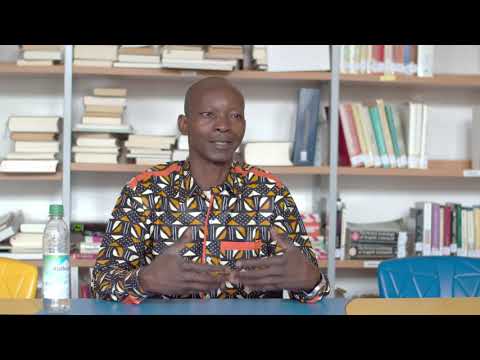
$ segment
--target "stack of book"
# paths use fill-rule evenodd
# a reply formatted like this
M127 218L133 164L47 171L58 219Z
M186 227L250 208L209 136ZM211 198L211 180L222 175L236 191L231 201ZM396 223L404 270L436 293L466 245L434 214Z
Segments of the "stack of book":
M344 103L340 105L339 152L339 165L357 167L361 166L368 167L399 168L426 169L428 165L426 147L427 126L428 122L427 113L428 107L424 104L410 102L406 105L396 106L386 104L380 99L374 102L360 103Z
M125 146L127 150L127 159L132 159L136 164L147 165L154 165L171 161L172 153L172 146L175 144L176 138L175 136L140 135L130 135L125 143Z
M118 45L74 45L74 60L73 65L76 66L99 67L112 67L114 62L118 60Z
M118 51L118 61L113 64L114 67L133 68L161 68L160 49L158 45L121 45Z
M238 65L238 60L206 59L203 45L167 45L162 48L162 65L166 68L183 69L206 70L232 71Z
M84 259L95 260L101 246L105 230L105 223L72 223L71 227L72 235L72 258L77 259Z
M410 210L411 227L409 229L415 244L415 254L421 256L438 256L442 255L447 256L452 255L474 257L480 257L480 205L472 206L467 206L457 203L448 203L442 204L434 202L417 202Z
M341 45L341 57L340 72L346 74L380 74L391 75L395 74L425 76L433 76L434 45Z
M75 146L72 147L73 157L73 162L78 163L91 163L114 164L118 163L120 147L120 140L116 138L113 134L101 133L97 134L91 133L87 133L83 134L77 134L76 139Z
M253 50L253 56L255 67L258 70L266 71L268 67L267 54L267 52L266 45L254 45Z
M246 164L258 166L293 166L291 159L292 158L293 142L246 142L242 147L243 159Z
M58 165L57 155L60 149L60 144L58 140L60 117L48 116L10 116L8 123L8 127L10 131L10 137L14 142L14 151L7 154L5 159L0 163L0 172L21 173L55 173Z
M43 233L45 229L46 224L33 224L25 223L20 225L20 232L16 234L10 238L11 249L11 253L34 254L38 254L43 252Z
M172 152L172 161L183 161L187 159L189 154L189 151L188 136L184 135L178 135L175 147Z
M55 64L59 64L63 58L62 50L64 45L19 45L20 49L20 56L17 61L17 65L22 66L50 66Z
M0 216L0 251L4 251L11 250L11 246L9 240L13 236L18 233L19 229L20 229L20 225L23 221L23 215L21 211L12 211Z
M302 213L301 216L303 222L308 236L311 242L312 248L315 253L317 260L323 260L327 259L328 250L326 240L325 242L325 237L321 234L322 230L322 226L320 214L316 213Z

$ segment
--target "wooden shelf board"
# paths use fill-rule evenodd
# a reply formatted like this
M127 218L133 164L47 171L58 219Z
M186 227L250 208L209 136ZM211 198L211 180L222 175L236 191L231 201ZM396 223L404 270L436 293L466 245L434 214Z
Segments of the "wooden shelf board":
M62 171L58 171L54 174L37 174L15 173L0 173L0 181L62 181Z
M342 74L340 80L342 84L366 84L392 86L414 86L437 87L443 87L447 88L451 87L464 88L475 88L480 87L480 75L438 74L432 77L420 77L414 76L396 75L394 80L381 80L383 79L389 79L380 75L356 75Z
M64 71L64 65L42 66L19 66L14 63L0 63L0 74L7 75L63 75Z

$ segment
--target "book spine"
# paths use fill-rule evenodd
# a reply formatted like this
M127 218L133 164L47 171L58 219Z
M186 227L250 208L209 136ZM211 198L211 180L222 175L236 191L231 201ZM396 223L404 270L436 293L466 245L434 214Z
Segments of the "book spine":
M388 75L393 74L393 45L384 45L384 74Z
M453 255L457 255L457 217L456 204L450 204L451 212L451 228L450 232L451 236L450 245L450 253Z
M392 142L396 163L397 167L402 167L400 147L399 146L398 137L396 129L394 122L393 114L391 106L387 104L385 107L387 118L388 126L392 140Z
M374 65L374 53L373 55L374 49L373 51L374 45L367 45L367 64L366 73L369 74L373 73Z
M414 103L409 103L409 116L407 120L408 132L408 168L418 168L418 158L416 154L416 137L417 123L420 119L417 119L416 104Z
M380 116L380 120L382 131L385 141L388 158L390 163L390 167L395 168L397 167L397 164L393 148L392 140L390 134L388 126L384 103L383 100L377 100L377 105L379 112Z
M358 110L358 104L351 103L353 119L354 119L354 125L356 132L358 136L361 152L365 167L373 167L373 158L368 148L366 136L361 121L360 114Z
M474 229L475 245L476 257L480 257L480 208L476 207L475 207L473 211L474 223Z
M356 167L361 165L361 159L359 149L355 146L351 130L351 124L349 120L349 116L347 112L346 106L347 105L343 104L339 106L340 112L340 118L345 137L347 148L349 154L350 162L352 167Z
M440 255L440 205L433 202L432 207L432 239L431 244L432 252L432 256L436 256Z
M411 45L403 45L403 62L404 74L409 75L411 75L410 68L410 59Z
M423 229L424 223L423 216L424 210L422 209L416 209L415 218L415 252L417 256L422 255L423 251L423 235L424 231Z
M375 133L373 129L371 120L369 112L367 107L362 105L360 108L362 123L364 127L368 141L370 145L370 149L372 153L373 161L373 166L378 168L382 166L381 158L378 151L378 147L375 136Z
M451 207L447 204L444 208L444 248L443 255L450 255L451 253Z
M349 152L345 133L343 126L343 122L340 118L339 125L339 150L338 165L340 166L344 166L348 167L352 166L350 160Z
M467 224L467 219L466 212L467 210L462 205L461 210L461 239L460 256L468 256L468 243Z
M345 260L346 256L346 241L347 243L346 234L347 229L346 224L346 210L345 206L342 206L341 213L341 220L342 218L341 225L341 234L340 245L341 243L340 250L340 260Z
M434 53L434 45L418 45L417 73L418 77L433 77Z
M445 230L444 226L445 218L444 220L445 212L445 207L442 205L440 205L439 210L439 241L440 255L450 255L449 254L449 248L445 249ZM445 250L446 251L448 252L445 254Z
M401 168L406 168L408 165L408 160L406 151L405 138L400 117L398 110L394 109L391 107L392 112L394 121L394 124L396 131L398 143L400 153L399 166Z
M362 153L360 144L354 121L353 113L351 104L345 104L346 115L348 124L350 131L351 139L354 151L354 156L350 159L353 166L357 166L364 165L365 161Z
M430 256L432 253L432 203L424 203L423 219L424 221L423 230L424 228L423 237L423 256Z
M474 223L473 210L472 208L468 208L467 215L468 213L468 256L472 257L476 257L475 244Z
M412 75L416 75L417 73L417 61L418 45L410 45L410 56L409 69L409 73Z
M426 150L428 126L428 118L427 113L428 115L428 109L427 105L423 104L421 105L422 121L421 139L420 150L420 154L419 167L423 169L427 169L428 167L428 160L426 154Z
M398 232L394 231L381 231L353 230L347 229L347 235L352 242L353 243L377 243L377 242L382 244L391 243L391 245L396 244L398 237Z
M378 146L378 151L380 156L381 162L384 168L390 168L390 163L389 163L385 144L382 131L381 129L380 120L377 107L369 107L369 112L371 121L375 136L376 142Z

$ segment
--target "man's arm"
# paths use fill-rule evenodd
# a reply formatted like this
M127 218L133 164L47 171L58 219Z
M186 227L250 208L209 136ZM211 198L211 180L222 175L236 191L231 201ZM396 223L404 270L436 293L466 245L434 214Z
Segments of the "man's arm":
M150 213L144 203L146 199L127 185L123 189L117 200L107 225L101 248L97 256L92 278L92 292L97 299L138 303L147 297L147 293L143 291L139 283L138 276L141 266L147 265L146 250L151 244L147 219Z

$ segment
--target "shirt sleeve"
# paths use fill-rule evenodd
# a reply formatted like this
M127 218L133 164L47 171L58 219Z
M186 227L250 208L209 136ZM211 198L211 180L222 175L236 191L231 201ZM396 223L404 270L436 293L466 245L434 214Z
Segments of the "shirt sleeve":
M117 200L107 225L100 250L97 256L92 276L92 291L94 298L129 303L139 303L149 295L141 289L138 278L140 267L148 264L145 254L150 237L148 223L149 212L147 207L148 199L138 194L136 190L126 184Z
M309 238L297 207L287 187L282 186L274 205L274 214L273 225L279 232L288 234L288 239L293 242L294 246L298 247L309 262L318 268L319 266ZM289 291L289 297L302 302L306 302L306 293L303 291ZM280 255L282 252L281 246L277 245L274 251L274 255ZM310 291L312 289L305 289L306 291ZM322 298L318 298L317 301Z

